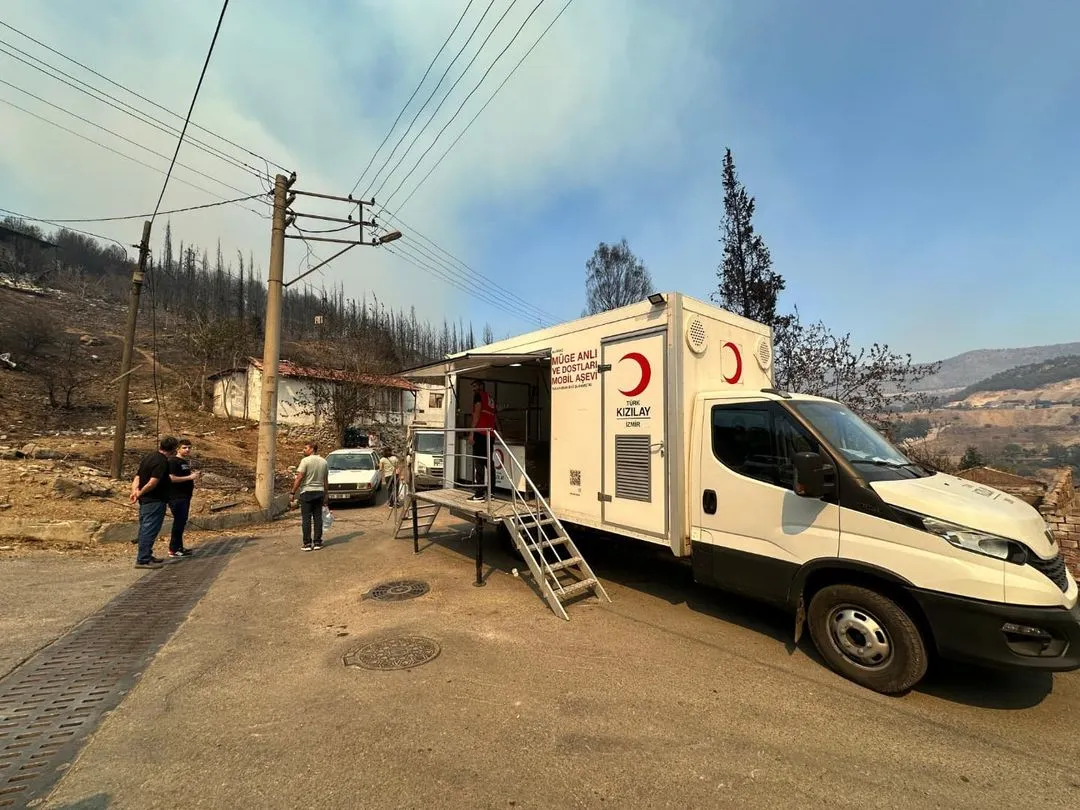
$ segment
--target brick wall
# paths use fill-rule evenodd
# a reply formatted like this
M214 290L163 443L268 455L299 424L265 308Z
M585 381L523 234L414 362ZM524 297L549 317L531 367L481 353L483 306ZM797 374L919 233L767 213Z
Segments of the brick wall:
M1038 508L1051 527L1067 564L1075 577L1080 578L1080 498L1077 497L1071 468L1066 468L1059 471L1053 482L1048 488Z

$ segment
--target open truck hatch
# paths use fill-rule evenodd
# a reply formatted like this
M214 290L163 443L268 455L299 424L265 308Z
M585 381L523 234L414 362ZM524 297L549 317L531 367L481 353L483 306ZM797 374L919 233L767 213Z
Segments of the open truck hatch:
M405 370L398 375L410 380L439 383L443 383L449 375L465 375L489 369L513 367L544 363L550 361L551 354L549 350L526 353L467 353L461 356Z

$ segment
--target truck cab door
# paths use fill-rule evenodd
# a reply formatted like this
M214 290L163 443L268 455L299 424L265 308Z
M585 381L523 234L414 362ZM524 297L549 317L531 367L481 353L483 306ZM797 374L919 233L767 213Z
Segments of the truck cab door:
M691 476L692 552L696 580L774 602L782 602L799 567L810 560L839 555L840 509L834 501L801 497L794 492L794 455L802 451L824 452L815 439L780 405L770 400L705 400L697 417L696 474Z

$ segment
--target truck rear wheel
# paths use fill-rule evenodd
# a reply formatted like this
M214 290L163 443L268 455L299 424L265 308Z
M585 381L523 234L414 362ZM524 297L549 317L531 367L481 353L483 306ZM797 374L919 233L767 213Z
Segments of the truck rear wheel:
M860 685L884 694L894 694L907 691L920 681L927 670L928 656L921 633L909 615L896 602L881 594L860 586L840 584L826 587L814 594L809 606L808 621L811 636L818 651L834 670Z

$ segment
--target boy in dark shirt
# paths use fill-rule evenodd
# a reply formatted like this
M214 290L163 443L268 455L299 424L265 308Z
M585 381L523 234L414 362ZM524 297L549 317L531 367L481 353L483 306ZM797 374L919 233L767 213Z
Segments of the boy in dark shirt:
M172 490L169 503L169 509L173 517L173 521L169 546L169 558L177 558L191 556L191 552L184 548L183 535L188 519L195 481L199 478L199 473L191 471L189 456L192 446L190 440L183 439L178 442L176 454L169 459L169 468Z
M132 484L130 502L139 504L139 526L137 559L135 566L139 568L159 568L164 560L152 556L153 546L164 521L166 506L170 498L171 486L169 467L169 456L175 452L178 444L175 438L167 436L160 439L158 451L144 456Z

